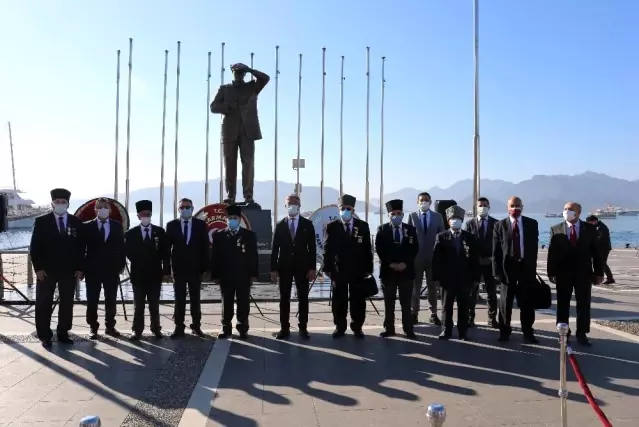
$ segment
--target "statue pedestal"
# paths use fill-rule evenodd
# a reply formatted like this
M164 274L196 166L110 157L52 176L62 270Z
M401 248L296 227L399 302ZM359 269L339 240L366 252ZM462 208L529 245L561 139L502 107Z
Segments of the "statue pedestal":
M272 237L273 233L272 228L272 221L271 210L264 210L255 203L251 206L242 206L242 214L246 217L250 229L256 234L258 250L259 268L259 272L258 281L270 281L270 264Z

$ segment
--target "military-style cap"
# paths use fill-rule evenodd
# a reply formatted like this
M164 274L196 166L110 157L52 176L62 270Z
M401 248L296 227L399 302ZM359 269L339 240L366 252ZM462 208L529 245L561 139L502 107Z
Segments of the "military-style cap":
M343 196L338 199L338 205L341 206L350 206L354 207L356 203L356 198L353 196L346 194L343 195Z
M67 190L63 188L57 188L50 191L51 198L52 200L59 199L63 199L69 201L70 199L71 193Z
M388 212L397 211L403 211L403 200L397 199L387 201L385 205Z
M135 203L137 213L139 213L145 211L152 211L152 202L148 200L141 200Z
M459 206L457 204L446 209L446 212L445 210L447 220L449 220L453 218L456 218L463 219L465 215L465 210Z
M227 216L241 216L241 207L235 204L230 204L232 205L227 206L226 210L227 212Z

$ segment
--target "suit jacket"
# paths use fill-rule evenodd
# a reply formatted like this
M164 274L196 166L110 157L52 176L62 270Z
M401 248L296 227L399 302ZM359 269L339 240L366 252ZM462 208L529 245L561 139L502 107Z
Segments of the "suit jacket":
M284 218L276 225L273 236L271 257L270 262L270 270L281 274L304 275L310 270L315 270L317 261L316 258L317 246L315 240L315 230L312 222L298 214L298 221L296 233L293 240L289 228L288 218Z
M130 277L132 284L138 283L143 284L160 285L164 275L171 275L170 256L166 233L164 229L155 225L151 225L151 240L147 242L143 238L141 227L139 225L128 230L125 235L125 253L130 262Z
M524 277L516 276L516 270L518 262L513 255L513 247L512 226L510 216L497 222L493 231L493 274L503 283L509 283L513 280L535 280L538 255L539 234L538 223L535 219L524 216L519 217L519 226L523 231L523 251Z
M437 212L430 210L430 219L428 223L428 230L424 230L421 211L409 213L408 224L414 226L416 230L418 239L419 249L416 262L430 262L432 259L434 246L437 234L445 230L444 221L443 217Z
M65 234L60 234L55 214L51 212L35 219L34 227L31 238L30 249L31 260L35 271L44 270L48 275L55 274L72 274L78 271L84 272L85 266L85 245L83 233L83 224L81 220L73 215L67 213L67 230Z
M327 224L324 242L323 265L323 271L327 273L331 273L331 278L337 281L339 277L345 280L363 279L373 273L373 256L369 224L362 220L353 217L352 222L352 231L349 236L346 232L343 222L339 219L334 220Z
M221 230L212 234L211 275L212 279L230 283L250 283L251 279L257 277L259 266L257 242L256 236L254 232L241 227L235 234L228 229Z
M479 253L475 236L467 231L461 230L457 241L454 233L449 230L437 234L433 252L432 269L432 276L434 281L439 281L441 288L464 287L470 287L473 282L479 282L481 276L481 272L479 266Z
M415 279L415 271L414 262L419 249L418 239L416 229L412 225L406 224L402 224L401 232L403 237L401 243L397 244L394 237L395 229L391 223L386 223L379 226L375 238L375 246L376 252L380 261L380 279L388 279L411 280ZM401 272L396 271L390 268L391 263L403 263L407 265L406 269Z
M171 257L171 264L174 276L180 278L190 278L200 276L208 270L209 266L209 240L205 222L196 218L192 218L190 225L190 239L187 246L183 233L184 229L183 220L177 219L168 222L166 228L168 247Z
M235 142L243 133L246 138L254 141L262 139L261 131L259 122L257 104L258 95L266 85L270 79L268 75L260 72L255 74L256 80L239 83L232 83L221 85L210 107L212 114L223 114L222 129L222 143ZM230 103L236 104L232 109Z
M498 221L494 217L489 216L484 220L488 223L485 224L485 230L483 234L480 231L480 221L476 217L466 221L463 228L467 231L475 236L480 258L491 258L493 254L493 233L495 225Z
M578 240L575 247L572 246L566 233L566 223L562 222L551 227L550 234L550 241L547 258L547 273L549 277L557 277L560 279L566 277L574 278L576 277L585 280L589 280L594 276L603 276L603 265L601 254L598 250L597 245L597 231L595 227L585 222L580 220Z
M124 241L124 231L121 223L115 220L109 218L109 233L105 241L101 238L99 225L97 219L92 220L83 224L83 235L85 236L86 250L86 275L101 278L111 278L119 276L120 272L125 269L126 259Z
M603 222L599 221L595 227L597 231L597 246L600 251L602 255L606 254L612 250L610 233L608 228Z

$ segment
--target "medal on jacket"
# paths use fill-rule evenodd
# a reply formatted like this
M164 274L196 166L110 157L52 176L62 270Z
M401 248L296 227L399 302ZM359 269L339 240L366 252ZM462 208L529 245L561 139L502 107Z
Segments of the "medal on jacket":
M245 246L243 243L241 246L243 254L244 253L246 252L245 247Z
M156 235L154 238L155 243L155 247L157 251L158 250L159 244L159 239Z

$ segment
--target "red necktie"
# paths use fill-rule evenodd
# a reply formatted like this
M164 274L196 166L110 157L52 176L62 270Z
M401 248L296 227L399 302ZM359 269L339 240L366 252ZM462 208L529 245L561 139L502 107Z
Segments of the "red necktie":
M574 225L570 227L571 229L569 238L570 242L573 247L576 246L577 240L576 229L575 225Z
M512 233L513 239L513 255L515 259L520 259L521 257L520 234L520 232L517 219L514 220Z

